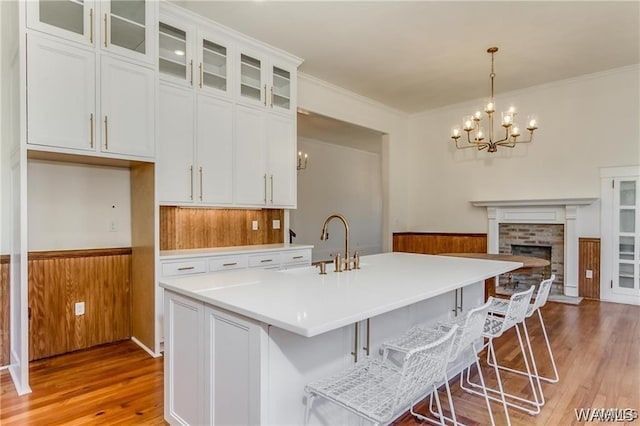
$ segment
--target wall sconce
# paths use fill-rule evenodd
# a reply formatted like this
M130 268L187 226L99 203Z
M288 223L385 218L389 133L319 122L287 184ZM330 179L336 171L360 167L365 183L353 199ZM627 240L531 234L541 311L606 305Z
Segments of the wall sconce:
M304 153L304 154L300 151L298 152L297 163L297 170L303 170L307 168L308 160L308 154Z

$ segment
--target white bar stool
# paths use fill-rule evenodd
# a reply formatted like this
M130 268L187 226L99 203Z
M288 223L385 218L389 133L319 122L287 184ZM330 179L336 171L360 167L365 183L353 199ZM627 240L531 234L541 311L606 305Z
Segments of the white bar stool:
M489 399L502 403L507 420L507 424L511 425L508 410L508 406L525 411L530 414L536 414L540 412L540 403L538 399L537 390L533 380L534 376L529 365L527 353L520 331L517 325L524 322L525 317L535 286L531 286L528 290L513 294L509 300L504 314L499 315L489 312L485 322L483 336L489 340L481 349L488 348L488 352L492 358L498 386L497 390L482 384L473 383L470 379L470 368L467 368L466 381L467 387L461 374L460 384L461 388L470 393L483 396L486 392L499 394L500 398L489 395ZM530 387L534 397L534 402L505 392L503 388L502 382L495 358L495 352L492 340L501 336L512 327L515 329L527 372ZM533 405L531 409L506 400L506 397ZM494 298L490 298L488 302L493 303ZM481 389L482 393L472 388Z
M377 425L390 423L407 408L433 391L437 392L436 385L444 378L447 363L452 347L457 327L453 327L449 332L442 335L439 339L411 350L404 355L403 364L399 367L388 361L386 351L382 360L367 358L349 369L336 375L310 383L304 388L308 394L305 413L305 425L307 425L313 401L316 397L322 397ZM438 411L442 415L439 399L437 399Z
M405 333L384 343L382 347L389 350L405 352L417 346L436 339L456 326L458 327L451 354L448 361L453 362L460 357L462 353L470 349L472 351L479 374L481 383L484 384L484 379L475 347L475 343L482 338L485 321L491 303L487 302L483 305L470 310L467 315L454 323L441 323L435 328L417 326L412 328ZM449 378L445 375L445 386L451 413L451 418L444 417L445 420L451 421L454 425L458 425L450 389ZM485 399L492 426L495 423L488 396L485 391ZM432 419L414 412L412 407L412 414L421 420L436 423ZM432 415L438 416L432 408L433 393L430 402L430 411Z

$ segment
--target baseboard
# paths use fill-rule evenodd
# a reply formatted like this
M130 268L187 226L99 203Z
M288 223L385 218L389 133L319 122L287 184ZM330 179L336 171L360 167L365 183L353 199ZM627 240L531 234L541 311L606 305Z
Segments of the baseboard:
M12 350L11 356L15 361L11 363L8 367L9 372L15 389L18 395L20 396L31 393L32 391L28 383L24 384L21 382L18 369L20 365L18 358Z
M155 358L161 357L163 355L160 353L156 354L155 352L150 349L136 338L132 336L131 339L134 342L151 356Z

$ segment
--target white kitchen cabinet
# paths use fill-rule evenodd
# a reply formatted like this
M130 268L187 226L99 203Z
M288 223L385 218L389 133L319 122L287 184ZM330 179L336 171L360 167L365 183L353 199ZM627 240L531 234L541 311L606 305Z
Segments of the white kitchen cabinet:
M106 56L101 57L101 105L102 137L101 150L105 152L143 157L153 157L155 153L155 107L154 103L155 95L155 74L152 69L132 64L121 60Z
M236 109L235 136L235 203L241 205L263 206L270 207L296 207L296 188L295 163L296 155L295 122L293 118L268 113L257 108L237 104Z
M151 64L155 61L155 44L154 39L157 5L155 1L136 0L120 1L62 0L58 1L44 0L31 0L26 2L27 27L72 41L92 46L101 45L99 49Z
M185 86L193 86L194 78L194 62L195 50L194 43L196 30L194 25L191 25L183 19L173 17L162 14L160 18L158 30L158 39L159 51L158 58L159 76L161 80L165 80Z
M201 27L198 31L198 44L197 48L198 52L198 87L202 93L229 98L231 93L232 81L231 69L232 68L230 47L231 41L223 35L210 29L205 29Z
M99 119L96 115L95 70L96 55L92 50L49 39L38 35L29 34L27 41L27 64L27 91L28 143L34 145L60 147L84 151L96 151L96 135L95 126Z
M601 169L602 184L601 217L601 241L602 245L601 260L601 299L610 301L640 305L640 167L618 167Z
M189 203L194 201L194 160L195 156L194 145L194 120L195 112L194 95L191 90L161 82L159 86L158 133L156 164L156 180L158 199L163 202L182 203Z

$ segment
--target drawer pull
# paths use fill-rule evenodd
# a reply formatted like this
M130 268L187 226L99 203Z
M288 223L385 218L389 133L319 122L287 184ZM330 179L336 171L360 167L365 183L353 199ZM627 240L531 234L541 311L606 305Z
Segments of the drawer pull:
M271 262L274 260L272 259L265 259L260 261L262 262L260 263L266 263Z
M237 264L237 262L233 262L231 263L225 263L221 266L225 267L238 265Z
M176 269L179 271L192 270L196 268L194 266L190 266L188 267L182 267Z
M301 259L305 256L299 255L301 256L293 256L292 260L293 259L295 260L297 259Z

